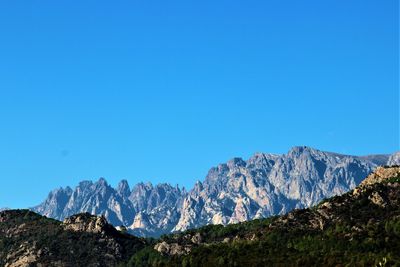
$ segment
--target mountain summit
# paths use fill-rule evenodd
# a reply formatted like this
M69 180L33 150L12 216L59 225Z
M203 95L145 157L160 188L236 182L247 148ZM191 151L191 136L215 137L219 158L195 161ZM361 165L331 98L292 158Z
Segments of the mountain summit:
M311 208L296 209L284 215L223 226L219 225L211 225L163 236L157 239L144 239L128 235L124 227L115 228L109 224L103 216L95 216L88 213L80 213L67 218L62 222L44 217L27 210L11 210L0 212L0 266L169 266L361 266L398 266L400 262L399 250L400 246L400 166L385 166L376 168L360 185L346 193L326 199Z
M31 210L46 216L61 220L78 213L86 212L96 215L102 215L115 226L123 225L132 233L142 236L157 236L161 234L184 230L209 224L229 224L286 213L296 208L310 207L325 198L344 193L355 187L371 172L379 165L391 165L400 164L398 153L393 155L352 156L320 151L309 147L301 146L292 148L287 154L282 155L257 153L247 160L235 157L227 162L211 168L203 182L199 182L189 191L166 184L139 183L131 188L126 180L122 180L115 190L102 177L98 182L82 181L73 191L70 187L53 190L45 201Z

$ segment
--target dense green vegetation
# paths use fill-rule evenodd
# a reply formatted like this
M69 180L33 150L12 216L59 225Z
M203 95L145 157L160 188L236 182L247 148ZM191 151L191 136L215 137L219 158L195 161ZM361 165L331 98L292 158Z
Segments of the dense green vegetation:
M8 257L17 259L27 251L35 251L38 263L51 266L56 262L69 266L176 266L190 267L211 266L357 266L400 266L400 175L381 182L361 187L354 191L327 199L310 209L295 210L284 216L279 216L224 226L220 225L210 225L176 234L165 235L158 239L140 239L118 231L109 225L100 233L66 230L62 223L36 214L27 210L13 210L0 213L0 266L4 266ZM162 254L153 248L157 245L163 244L175 250L160 250ZM92 215L79 215L85 219ZM21 253L23 247L30 248Z
M222 242L226 238L232 238L237 237L238 239L245 238L251 235L255 234L260 236L263 228L264 229L269 226L270 223L274 221L277 217L272 217L265 219L256 219L251 221L234 224L226 225L227 226L219 225L209 225L201 227L197 229L191 229L186 231L182 233L171 235L163 235L160 239L167 242L172 242L185 243L184 235L185 236L189 235L192 236L198 233L201 235L203 243Z
M400 204L399 199L400 188L398 177L388 180L396 186L388 186L387 183L377 184L364 190L359 196L354 196L350 193L325 200L312 209L298 210L293 212L293 219L288 219L290 224L284 224L279 217L253 221L227 226L211 225L177 234L164 236L160 239L169 243L177 243L181 245L187 245L191 243L187 236L202 235L202 244L193 246L192 250L188 255L176 256L161 255L149 247L134 255L129 262L127 266L278 266L400 266ZM334 207L329 210L332 217L324 222L323 229L311 226L310 221L319 217L320 211L325 209L323 204L328 202ZM378 192L386 201L383 206L372 203L369 197Z
M330 228L324 233L313 232L291 231L287 232L281 231L273 232L261 240L253 241L241 241L230 244L214 244L210 246L200 246L194 250L190 255L180 258L174 258L173 261L176 266L182 265L199 266L264 266L279 265L286 266L291 265L298 266L303 265L334 266L344 263L349 266L369 266L377 264L384 258L392 265L400 262L398 254L400 241L399 236L393 236L391 232L382 233L379 228L370 231L367 236L356 237L351 240L344 238L347 232L346 226L339 225L335 228ZM399 221L395 222L386 222L390 225L398 225Z
M188 255L180 257L163 257L152 249L146 248L133 256L128 266L303 266L378 266L386 261L387 266L400 266L400 219L384 221L377 226L371 226L367 234L349 238L345 237L352 231L347 224L333 226L323 232L299 231L286 231L282 230L271 232L261 239L256 241L240 240L230 243L215 243L205 246L198 246ZM215 234L211 230L211 235Z

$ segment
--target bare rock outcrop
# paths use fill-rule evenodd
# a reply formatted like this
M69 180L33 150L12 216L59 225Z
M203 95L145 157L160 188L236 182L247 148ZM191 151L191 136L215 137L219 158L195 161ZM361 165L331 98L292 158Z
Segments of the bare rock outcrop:
M108 229L109 229L113 227L109 225L104 217L99 217L92 215L88 213L82 213L84 214L79 214L69 217L64 220L63 225L65 230L70 230L78 232L99 233L103 233Z
M190 252L192 247L189 245L180 245L177 243L168 243L164 241L163 242L157 243L154 247L154 249L164 255L177 255L179 256L187 254Z
M198 181L188 193L184 188L167 184L138 183L131 188L126 180L122 180L116 188L111 187L102 177L97 182L83 181L74 190L68 187L54 190L43 203L33 208L32 210L48 217L63 220L74 214L86 212L95 215L102 215L114 226L125 226L132 235L157 237L162 234L185 230L210 224L226 224L284 214L293 210L312 206L329 197L342 194L356 187L370 173L380 165L398 164L400 157L400 152L390 155L351 156L322 151L304 146L291 148L286 154L281 155L262 153L256 153L247 160L235 158L211 168L203 182Z
M400 179L400 166L395 166L391 167L379 167L364 180L360 185L361 187L369 185L376 183L379 183L392 178L399 177Z

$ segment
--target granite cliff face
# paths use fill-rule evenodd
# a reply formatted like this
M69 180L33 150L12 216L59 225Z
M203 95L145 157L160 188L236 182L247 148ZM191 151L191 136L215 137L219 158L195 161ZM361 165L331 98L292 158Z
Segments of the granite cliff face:
M151 184L138 184L130 190L127 180L122 180L119 184L116 189L107 184L105 178L100 178L97 182L83 181L73 191L70 187L57 189L52 191L44 202L31 210L51 218L62 220L75 214L85 212L96 215L103 215L109 222L115 226L126 226L131 233L141 236L156 236L162 233L170 232L175 225L175 221L180 217L179 209L182 198L185 194L185 191L177 187L173 187L167 184L159 184L155 186Z
M156 243L153 248L166 257L174 256L176 266L185 262L189 262L194 265L198 264L202 266L347 266L397 266L400 261L398 251L400 244L400 166L387 167L377 167L360 185L346 193L327 199L310 208L293 210L285 215L224 226L218 225L210 225L162 237ZM154 263L149 260L148 265Z
M399 153L390 156L378 155L359 157L326 152L306 147L294 147L287 154L281 155L258 153L246 161L240 158L236 158L212 168L203 182L197 182L192 190L187 192L183 189L166 184L151 185L142 183L135 185L131 190L126 180L121 181L116 189L110 187L103 178L94 183L87 181L81 182L73 191L70 187L53 190L44 202L31 210L46 216L61 220L74 214L84 212L103 216L115 226L124 225L132 233L142 236L154 236L175 231L180 231L208 224L228 224L280 214L284 214L295 208L309 207L330 196L341 194L355 187L377 166L396 163L399 159Z
M88 213L80 213L67 218L62 222L45 217L28 210L9 210L0 212L0 266L141 266L187 266L188 262L192 266L340 266L398 266L400 262L399 250L400 242L400 166L379 167L355 188L341 195L326 199L311 208L293 210L281 216L252 220L243 223L224 225L210 225L177 233L165 235L158 239L147 239L135 237L126 233L126 228L122 227L118 230L108 223L103 216L95 216ZM235 205L245 210L249 202L242 200ZM242 161L234 160L234 166L243 165Z
M307 147L294 147L285 155L280 156L260 153L256 154L247 161L237 158L211 169L203 183L198 183L185 199L183 204L181 217L174 230L181 231L207 224L223 224L240 222L251 219L286 213L295 208L310 207L325 198L344 193L355 187L380 163L388 160L388 156L379 156L357 157L324 152Z

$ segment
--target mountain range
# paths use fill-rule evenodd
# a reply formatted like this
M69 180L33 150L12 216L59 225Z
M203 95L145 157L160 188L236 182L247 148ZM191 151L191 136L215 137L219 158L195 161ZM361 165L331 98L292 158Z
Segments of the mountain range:
M163 235L159 238L139 238L128 234L125 228L111 226L103 216L95 216L88 213L81 213L66 218L63 222L48 218L28 210L8 210L0 212L0 266L10 267L33 266L105 266L133 267L146 266L175 267L257 266L400 266L400 232L400 166L385 167L377 168L354 189L344 194L326 199L310 208L294 210L284 215L225 225L209 225L172 234Z
M168 233L177 232L210 224L229 224L287 213L294 209L309 207L328 197L342 194L354 188L379 165L400 165L400 152L390 155L353 156L321 151L308 147L294 147L287 153L282 155L262 153L257 153L248 159L234 158L227 162L211 168L203 182L198 181L192 189L188 191L178 186L172 186L166 183L154 185L150 183L139 183L131 188L126 180L122 180L116 188L111 187L103 177L96 182L82 181L73 189L69 187L53 190L41 204L32 208L33 211L48 217L61 220L78 213L87 212L94 215L102 215L114 226L125 226L130 233L140 236L157 236Z

